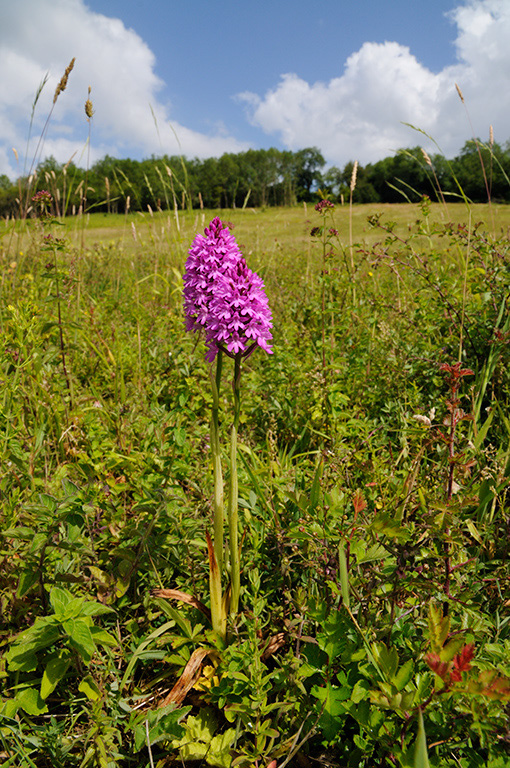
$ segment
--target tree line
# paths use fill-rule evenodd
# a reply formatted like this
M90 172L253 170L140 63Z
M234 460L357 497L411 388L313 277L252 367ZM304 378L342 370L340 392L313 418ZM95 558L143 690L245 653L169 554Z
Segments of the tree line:
M152 157L141 161L106 156L86 170L70 163L60 165L52 156L40 163L34 176L13 182L6 176L0 176L0 216L30 215L30 201L35 192L46 189L52 193L56 215L71 215L86 211L114 212L204 207L208 209L277 206L287 206L302 202L314 202L324 195L335 202L348 201L352 193L353 202L370 203L415 202L425 195L434 200L466 197L473 202L492 200L510 203L510 141L504 146L494 143L490 147L478 140L469 140L454 159L448 160L441 154L428 155L419 147L400 150L390 157L364 166L349 162L341 169L335 166L326 168L326 161L318 148L312 147L293 152L279 149L252 149L239 153L225 153L220 158L193 159L177 156Z

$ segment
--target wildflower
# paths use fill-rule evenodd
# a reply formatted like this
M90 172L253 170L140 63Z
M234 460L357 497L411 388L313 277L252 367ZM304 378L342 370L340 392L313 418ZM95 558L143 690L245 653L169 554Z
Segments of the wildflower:
M245 260L242 257L233 270L221 278L214 292L210 307L209 319L207 326L208 360L213 361L219 348L233 356L240 354L247 357L259 346L271 355L272 351L269 345L271 339L272 317L262 279L248 268Z
M186 264L184 279L184 304L187 330L205 330L208 349L207 359L212 362L220 348L233 357L238 354L248 356L258 346L271 353L268 343L271 339L272 319L264 289L264 284L259 276L248 268L235 239L217 216L205 230L204 235L197 235L192 244Z
M41 206L45 205L52 202L52 196L50 192L46 190L41 190L35 194L32 198L32 202L41 204Z
M38 208L40 217L49 215L52 202L53 198L50 192L46 190L40 190L32 197L32 201L35 205L36 211Z
M331 201L325 200L320 200L315 206L315 210L320 213L326 213L328 209L334 209L334 205Z
M197 235L194 240L187 259L184 277L184 305L187 330L200 330L207 326L212 298L219 279L236 265L242 257L235 239L223 225L220 219L216 216L205 230L204 235Z

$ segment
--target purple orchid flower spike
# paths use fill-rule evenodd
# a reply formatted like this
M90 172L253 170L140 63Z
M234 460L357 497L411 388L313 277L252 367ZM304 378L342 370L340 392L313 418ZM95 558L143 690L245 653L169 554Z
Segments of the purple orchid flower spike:
M243 257L231 272L222 276L217 285L211 305L207 333L208 359L213 361L219 347L232 357L240 354L244 357L249 356L257 346L272 354L272 350L269 344L271 340L272 317L262 279L248 268Z
M205 330L208 350L207 359L213 362L220 348L231 358L239 355L247 358L257 346L271 354L272 350L269 344L271 340L272 317L262 279L248 268L235 239L219 218L214 218L203 235L196 235L188 256L184 278L184 303L187 330Z
M184 279L184 306L187 330L199 331L207 327L211 303L217 283L221 276L232 270L240 260L242 256L235 239L223 225L220 219L216 216L210 223L209 227L205 229L204 235L198 234L193 241L186 264Z

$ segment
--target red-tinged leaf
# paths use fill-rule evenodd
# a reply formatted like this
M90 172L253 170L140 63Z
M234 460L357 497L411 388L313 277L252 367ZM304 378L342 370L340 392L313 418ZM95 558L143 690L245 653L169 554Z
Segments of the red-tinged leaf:
M462 674L459 670L453 669L452 670L450 674L450 682L452 683L461 682L462 678Z
M353 505L356 516L361 512L367 507L367 503L363 496L362 491L358 490L354 492L353 501Z
M448 677L451 665L447 662L442 662L438 654L430 653L425 656L425 661L431 670L436 674L445 682Z
M471 667L470 663L474 656L474 645L475 644L471 643L464 646L460 653L455 656L453 660L453 666L455 671L461 672L469 670Z

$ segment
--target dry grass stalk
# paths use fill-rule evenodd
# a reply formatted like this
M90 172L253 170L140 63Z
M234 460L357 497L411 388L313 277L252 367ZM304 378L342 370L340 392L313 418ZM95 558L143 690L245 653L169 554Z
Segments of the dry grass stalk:
M210 611L202 602L188 594L176 589L162 589L154 589L152 593L155 597L177 600L187 604L201 611L206 617L210 619Z
M438 178L432 163L431 159L426 150L422 147L420 147L421 152L426 163L431 169L434 179L436 187L438 193L447 215L449 217L448 211L445 198Z
M200 676L202 664L205 657L210 654L214 656L215 652L211 649L205 648L197 648L192 654L181 676L164 700L160 703L158 708L166 707L173 702L177 707L181 705L185 698Z
M266 660L276 653L279 649L285 645L286 640L285 633L281 632L275 635L271 636L268 641L266 646L262 649L261 658L264 662Z
M358 166L358 162L357 159L354 163L351 175L349 203L349 245L350 259L353 303L356 304L356 290L354 281L355 279L355 270L353 248L353 195L356 185Z
M463 104L465 101L461 90L457 83L455 83L455 87L460 98Z

